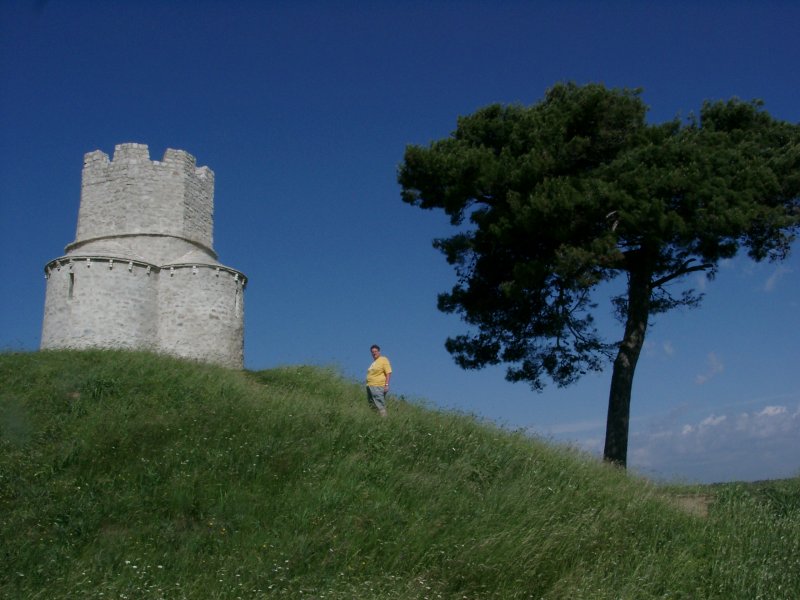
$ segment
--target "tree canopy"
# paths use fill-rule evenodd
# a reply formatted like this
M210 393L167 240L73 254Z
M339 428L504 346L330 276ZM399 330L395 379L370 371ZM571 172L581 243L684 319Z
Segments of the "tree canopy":
M588 372L601 370L613 359L604 458L624 466L627 460L628 423L633 376L650 316L678 306L696 306L702 297L686 286L678 291L668 284L691 272L702 271L712 278L721 259L733 257L743 248L755 260L786 258L800 221L800 126L773 119L758 101L705 101L698 116L649 125L640 91L569 83L553 86L539 103L529 106L492 104L458 120L456 129L447 139L407 147L398 175L404 201L423 209L442 209L457 228L453 236L433 241L459 275L457 284L438 298L441 311L459 314L471 329L446 341L446 347L461 367L471 369L501 363L507 365L507 378L541 390L548 379L563 387ZM612 300L625 329L618 342L602 339L595 326L596 293L601 283L623 277L626 291Z

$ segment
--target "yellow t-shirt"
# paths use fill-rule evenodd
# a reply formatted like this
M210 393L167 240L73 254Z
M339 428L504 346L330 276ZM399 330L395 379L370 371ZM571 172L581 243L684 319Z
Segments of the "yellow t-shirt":
M369 367L367 371L366 386L384 386L386 382L386 375L391 374L392 372L391 365L387 358L383 356L379 356Z

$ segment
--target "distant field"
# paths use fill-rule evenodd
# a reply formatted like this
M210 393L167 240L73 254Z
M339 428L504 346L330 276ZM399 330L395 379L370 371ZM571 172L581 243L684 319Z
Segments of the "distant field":
M381 421L366 406L361 385L328 370L301 366L254 372L233 371L143 353L91 352L0 353L0 597L26 599L193 598L501 599L800 598L800 480L702 486L661 486L608 466L578 452L456 414L434 410L400 398L390 403L390 418Z

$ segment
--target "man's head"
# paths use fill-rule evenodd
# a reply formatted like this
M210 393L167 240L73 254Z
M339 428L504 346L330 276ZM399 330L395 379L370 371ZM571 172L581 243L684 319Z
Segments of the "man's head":
M370 351L374 359L377 359L380 355L380 347L377 345L373 345L370 347Z

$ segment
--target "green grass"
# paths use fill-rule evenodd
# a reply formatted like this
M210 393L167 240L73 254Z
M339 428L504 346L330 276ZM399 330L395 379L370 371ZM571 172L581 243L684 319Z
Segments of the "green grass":
M435 411L399 398L390 404L390 418L382 420L367 408L361 385L322 368L290 367L258 372L238 372L141 353L84 351L0 354L0 598L122 598L340 598L377 599L652 598L800 598L800 479L761 484L681 488L659 486L602 464L590 457L453 413ZM676 507L675 495L708 494L712 500L707 517L698 517Z

